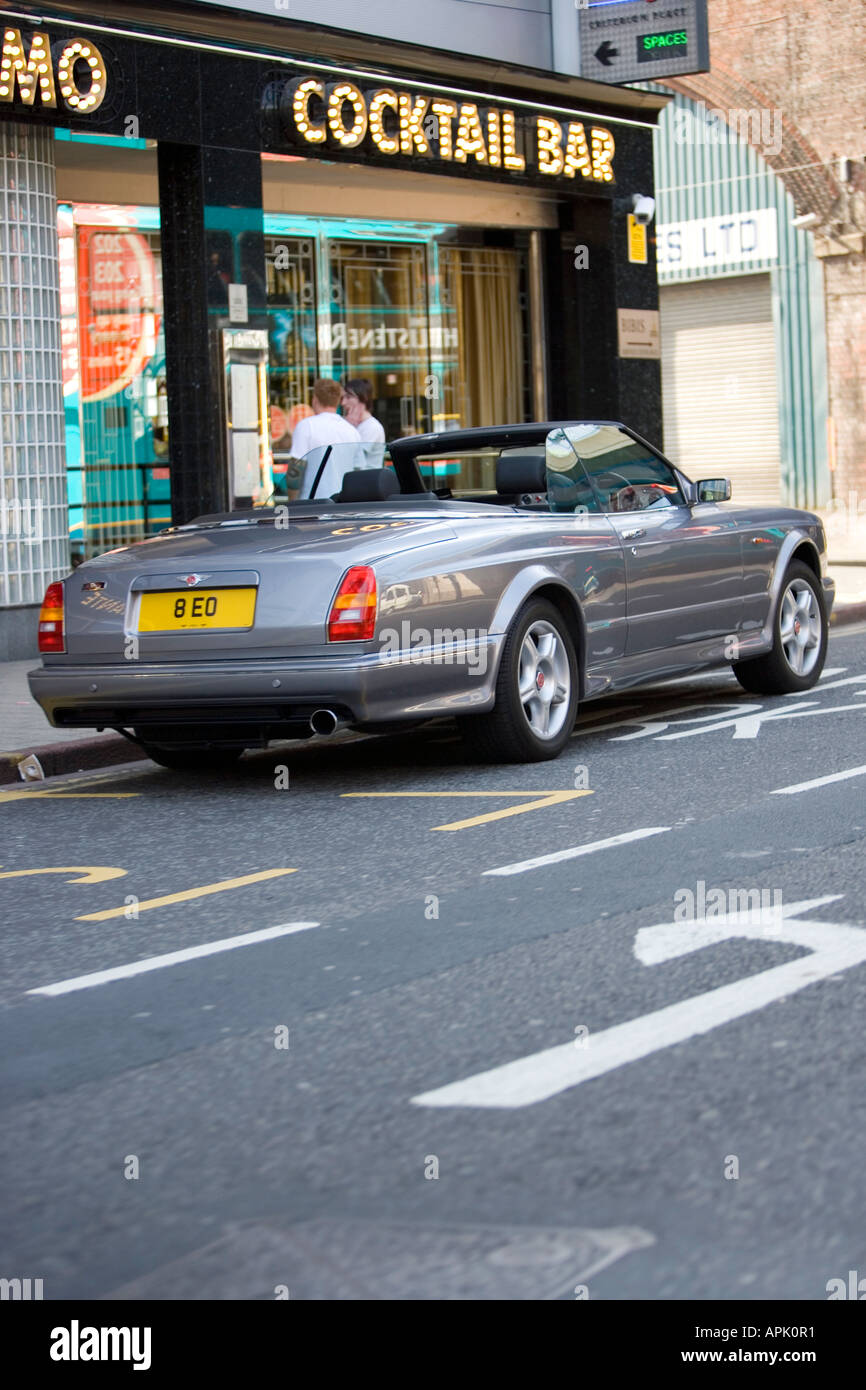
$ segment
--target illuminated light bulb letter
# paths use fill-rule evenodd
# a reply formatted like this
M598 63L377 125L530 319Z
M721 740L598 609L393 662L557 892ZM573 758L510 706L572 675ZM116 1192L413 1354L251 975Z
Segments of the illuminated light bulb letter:
M399 109L398 96L392 89L380 89L374 93L369 102L369 130L373 142L382 153L390 155L397 154L400 150L400 141L398 137L388 135L385 130L383 112L386 107L391 108L396 115Z
M501 131L500 114L497 109L491 108L486 112L488 156L490 167L502 167Z
M430 101L425 97L417 97L413 104L411 93L401 92L399 96L400 142L401 153L405 155L419 154L427 156L431 155L431 148L423 127L423 123Z
M57 105L50 51L45 35L33 33L29 58L25 61L23 43L20 30L4 29L2 48L0 52L0 101L10 102L14 99L16 82L18 86L20 101L29 107L34 104L38 80L39 92L43 106L53 107Z
M614 178L612 167L612 160L615 149L615 142L610 132L604 128L593 127L590 132L591 142L592 176L596 181L612 182Z
M541 173L551 175L559 174L563 171L564 159L561 145L562 139L562 131L559 122L555 119L537 116L537 125L538 168Z
M297 130L308 143L322 143L326 138L325 124L315 124L310 117L309 104L311 98L314 94L324 102L325 96L324 84L310 77L295 84L292 103L294 121Z
M592 176L592 170L590 156L583 123L569 122L564 160L564 172L567 177L573 178L579 169L583 177L588 178Z
M486 164L488 156L481 122L477 106L473 104L461 104L460 113L454 151L455 161L466 162L469 155L473 155L478 163Z
M367 111L363 96L354 84L347 82L335 84L331 89L328 104L328 124L332 133L342 147L347 148L357 147L363 139L367 129ZM345 126L343 116L343 109L347 102L353 109L353 123L350 129Z
M505 109L502 113L502 125L504 160L504 164L507 169L514 171L523 171L525 167L525 158L516 151L516 140L515 119L513 111Z
M102 104L107 90L106 67L100 51L92 44L85 44L77 39L67 44L60 54L57 65L57 77L63 99L66 106L79 112L95 111ZM84 92L79 85L76 76L76 65L80 62L86 63L90 70L90 88Z
M439 131L439 157L444 160L450 160L454 157L453 150L451 121L457 114L457 107L454 102L439 99L433 102L431 108L433 113L438 117Z

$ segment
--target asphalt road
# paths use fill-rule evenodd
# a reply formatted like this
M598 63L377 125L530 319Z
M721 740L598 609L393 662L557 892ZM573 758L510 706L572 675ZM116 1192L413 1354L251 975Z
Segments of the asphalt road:
M44 1298L357 1298L826 1299L828 1281L866 1270L864 1207L866 944L866 628L834 632L823 681L809 694L768 700L746 695L726 672L586 706L568 752L554 763L513 768L472 765L447 723L408 737L295 744L249 757L232 773L194 779L145 764L0 793L0 893L6 965L0 1001L3 1066L3 1233L0 1275L44 1279ZM859 767L861 774L798 792L781 790ZM177 956L230 938L234 948Z

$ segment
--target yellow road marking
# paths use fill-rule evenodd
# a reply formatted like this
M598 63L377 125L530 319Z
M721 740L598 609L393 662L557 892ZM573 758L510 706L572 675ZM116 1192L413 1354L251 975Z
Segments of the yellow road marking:
M542 798L517 806L447 824L432 827L433 830L450 831L463 829L530 811L562 803L576 798L593 794L590 789L575 791L549 793Z
M294 868L279 868L260 872L138 902L135 906L136 913L162 906L183 902L296 872ZM103 921L128 915L131 907L127 904L121 907L102 911L77 917L78 921Z
M136 774L124 769L124 771L107 775L85 776L66 774L63 781L58 780L58 787L40 788L35 784L23 785L12 790L0 790L0 803L25 798L69 798L74 797L127 798L141 795L140 793L124 792L90 792L74 790L79 787L97 786L101 784L124 780ZM64 786L74 789L67 791L61 790Z
M562 803L576 798L593 794L591 789L570 791L464 791L442 792L425 791L415 792L399 792L343 793L343 797L370 797L381 798L404 797L431 798L464 797L526 797L537 798L516 807L511 807L454 822L432 827L433 830L453 831L495 821L526 812Z
M79 866L75 867L47 867L0 872L0 879L4 879L43 874L79 874L83 877L67 879L69 883L86 884L93 884L118 878L126 875L128 871L122 868L104 866L88 867Z

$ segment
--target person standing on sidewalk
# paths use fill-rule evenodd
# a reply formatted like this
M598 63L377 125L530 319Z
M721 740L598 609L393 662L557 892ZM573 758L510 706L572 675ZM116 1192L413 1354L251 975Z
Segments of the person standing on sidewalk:
M307 464L297 493L299 500L309 497L327 449L331 449L314 493L317 498L329 497L340 491L345 473L365 466L365 456L360 436L354 425L336 413L342 394L342 388L336 380L324 378L316 381L313 386L311 399L313 414L299 421L292 435L291 453L295 460L304 460Z
M373 385L368 379L344 379L341 404L344 417L356 428L364 446L365 455L368 467L382 467L384 462L385 440L385 432L381 423L375 418L370 409L373 398Z

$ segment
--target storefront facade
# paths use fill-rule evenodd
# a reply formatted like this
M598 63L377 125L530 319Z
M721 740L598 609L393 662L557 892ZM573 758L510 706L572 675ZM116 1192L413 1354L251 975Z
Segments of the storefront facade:
M704 104L679 94L661 117L657 131L658 258L665 448L687 473L704 468L709 455L732 481L733 500L761 505L778 503L807 508L826 507L833 492L823 271L810 234L797 225L795 201L766 159Z
M394 45L385 72L356 38L304 26L155 7L134 31L120 5L94 16L73 5L67 21L17 17L3 28L0 110L6 188L17 189L38 141L48 279L40 292L57 310L42 329L42 352L29 352L20 322L34 259L26 256L25 208L6 194L6 301L0 305L0 386L10 407L0 427L4 519L0 655L27 655L27 626L46 582L86 556L131 541L199 513L263 498L279 475L316 376L367 377L386 436L545 417L620 417L652 438L660 436L659 362L619 354L616 311L657 309L654 260L629 261L626 211L634 194L652 194L652 130L661 98ZM39 533L21 534L26 500L40 511Z

